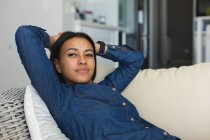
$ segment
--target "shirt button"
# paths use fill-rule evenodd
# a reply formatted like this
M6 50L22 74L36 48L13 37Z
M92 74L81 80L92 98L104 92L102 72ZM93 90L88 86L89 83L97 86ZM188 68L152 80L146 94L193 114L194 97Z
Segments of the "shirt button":
M148 129L150 127L147 126L144 128Z
M126 106L126 103L124 102L121 104L124 106Z
M167 132L163 132L163 136L164 134L165 136L169 134Z
M133 123L134 119L132 116L130 119Z
M112 88L113 91L116 91L116 88Z

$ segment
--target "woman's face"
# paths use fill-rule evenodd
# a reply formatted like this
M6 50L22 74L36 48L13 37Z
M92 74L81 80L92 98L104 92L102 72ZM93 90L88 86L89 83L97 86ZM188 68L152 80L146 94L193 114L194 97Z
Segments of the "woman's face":
M84 38L74 37L70 39L66 40L61 48L60 53L60 57L59 59L55 59L54 62L57 72L63 75L64 78L67 83L81 83L83 84L92 83L92 79L91 79L94 72L95 66L95 62L93 48L89 41L86 39Z

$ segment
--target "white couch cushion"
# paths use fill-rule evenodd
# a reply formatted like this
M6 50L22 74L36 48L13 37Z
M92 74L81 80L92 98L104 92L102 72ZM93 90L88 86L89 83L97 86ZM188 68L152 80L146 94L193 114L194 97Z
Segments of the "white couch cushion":
M51 115L46 105L37 93L35 89L34 89L32 85L28 85L26 88L26 90L24 100L24 108L26 119L26 121L28 125L29 130L32 140L69 140L60 130L57 125L55 121Z
M133 103L134 103L140 113L141 116L150 122L168 131L168 132L181 138L184 140L205 140L210 139L210 98L210 63L204 63L191 66L183 66L179 68L161 69L156 70L148 69L141 71L124 91L123 95L129 99Z

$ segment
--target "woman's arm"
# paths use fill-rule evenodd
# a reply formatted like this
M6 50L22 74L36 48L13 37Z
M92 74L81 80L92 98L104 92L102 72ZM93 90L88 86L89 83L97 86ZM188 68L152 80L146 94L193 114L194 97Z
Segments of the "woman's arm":
M55 37L50 37L45 31L45 30L35 26L22 26L20 27L19 27L15 34L17 47L22 63L30 79L32 84L38 92L39 94L48 106L52 109L58 109L58 105L58 104L55 103L62 103L66 102L61 100L67 99L66 98L61 97L66 95L62 94L61 87L61 85L58 79L52 64L48 58L48 57L44 48L48 48L49 47L53 44Z
M126 45L117 46L111 45L106 45L106 47L104 55L100 55L103 57L114 61L115 62L119 62L119 67L111 73L104 78L106 79L99 83L102 84L106 84L111 86L120 92L122 92L133 79L139 71L144 61L144 57L142 52L135 51L135 50L130 47ZM97 44L96 47L97 49Z

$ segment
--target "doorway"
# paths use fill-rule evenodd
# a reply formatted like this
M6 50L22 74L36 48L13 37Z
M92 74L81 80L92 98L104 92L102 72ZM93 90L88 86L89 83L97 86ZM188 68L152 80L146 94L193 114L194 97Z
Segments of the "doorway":
M121 6L122 8L124 4L124 9L126 9L121 17L120 21L125 21L119 23L123 23L130 31L127 35L127 43L135 48L140 51L143 51L145 55L145 61L144 68L157 68L178 67L184 65L192 65L193 43L193 1L191 0L154 0L122 0Z

